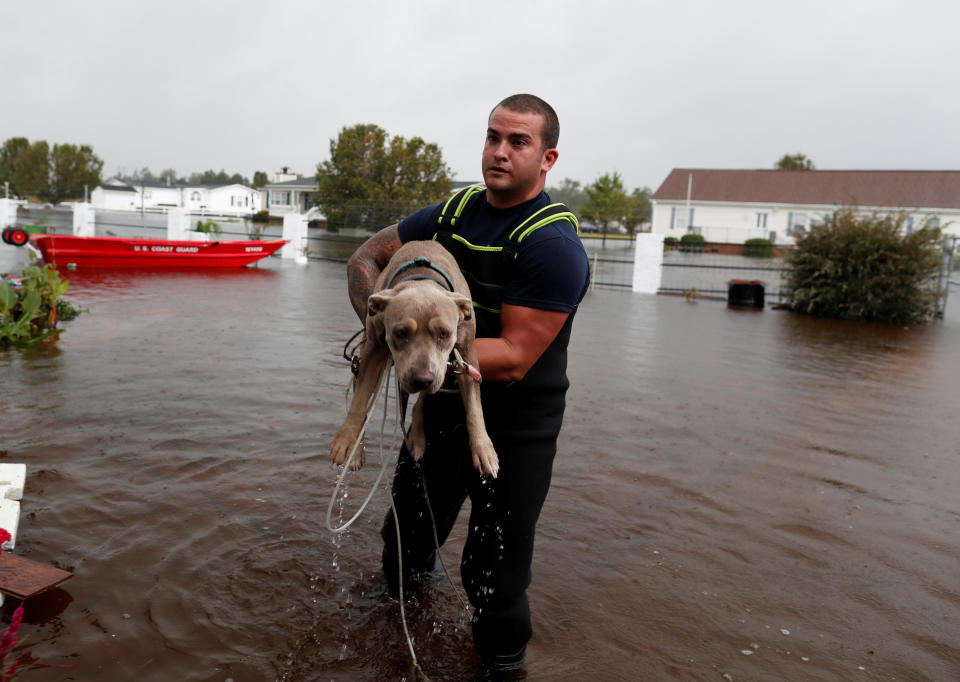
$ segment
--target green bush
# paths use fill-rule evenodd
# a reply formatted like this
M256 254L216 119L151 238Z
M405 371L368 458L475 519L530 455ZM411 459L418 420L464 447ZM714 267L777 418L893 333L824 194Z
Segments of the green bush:
M40 267L31 264L25 267L19 280L8 281L8 275L0 275L0 348L29 345L55 336L64 330L57 329L58 321L73 319L81 312L60 298L69 286L68 282L61 279L57 270L50 265Z
M197 223L195 230L200 233L204 233L219 239L222 232L219 224L212 220L205 221L201 219Z
M253 214L251 218L252 222L264 223L268 223L270 219L269 212L266 208Z
M796 247L784 255L789 269L786 276L789 305L793 310L817 316L908 324L924 322L932 316L939 293L936 285L941 259L941 231L926 224L909 235L904 234L905 214L883 217L857 215L852 209L842 209L821 223L816 223L797 238Z
M705 245L705 239L702 235L694 233L686 233L681 237L680 242L681 242L680 249L681 251L692 252L703 252Z
M773 247L772 243L769 239L761 238L752 238L745 241L743 251L743 255L747 257L753 257L770 258L773 253Z

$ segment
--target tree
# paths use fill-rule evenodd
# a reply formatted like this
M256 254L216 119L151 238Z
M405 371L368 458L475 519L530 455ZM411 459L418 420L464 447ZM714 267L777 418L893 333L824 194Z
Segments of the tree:
M18 194L14 180L14 165L16 160L22 151L30 146L29 140L24 137L14 137L6 140L0 150L0 184L9 183L9 189L12 194Z
M211 169L200 173L192 173L185 184L198 185L214 185L237 184L250 185L249 181L239 173L228 174L222 169L218 172Z
M56 204L65 199L84 197L86 187L91 190L101 184L101 174L103 163L93 152L92 148L87 145L78 146L71 144L55 144L50 159L50 174L46 198L52 203Z
M159 175L157 179L160 182L170 186L178 184L178 180L177 175L175 169L170 168L162 171Z
M650 221L652 212L650 198L652 191L647 187L634 189L630 196L630 206L628 214L624 218L624 225L630 235L635 235L637 228L641 225Z
M814 162L801 153L795 154L786 154L777 161L775 168L783 170L815 170Z
M600 225L605 236L611 224L616 223L625 224L631 209L631 199L626 193L619 173L604 174L585 189L588 199L581 212L584 218Z
M36 141L20 151L13 164L13 184L17 188L17 192L21 197L31 196L39 198L46 198L49 191L49 181L50 161L49 144L45 141Z
M449 194L452 187L450 170L445 163L439 146L416 136L408 140L400 136L391 138L385 130L373 124L359 124L343 128L336 139L330 141L330 158L317 166L318 191L315 202L322 207L329 226L336 228L352 225L375 229L391 224L421 206L439 201Z
M151 170L147 167L142 167L144 168L134 170L130 175L128 179L138 182L151 183L157 182L157 178L153 174Z
M587 202L588 198L586 193L582 187L580 182L569 178L564 178L558 187L549 187L545 189L547 193L554 202L559 202L564 204L573 212L577 213Z
M264 186L270 182L266 173L262 171L255 171L252 182L252 186L254 189L258 189Z

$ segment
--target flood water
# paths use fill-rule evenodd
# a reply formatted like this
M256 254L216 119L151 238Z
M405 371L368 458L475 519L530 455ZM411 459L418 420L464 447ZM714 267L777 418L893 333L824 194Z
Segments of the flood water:
M960 680L960 319L915 329L818 320L778 311L739 311L716 302L598 290L587 295L574 325L567 413L551 489L539 525L530 594L534 623L525 672L528 680ZM34 660L74 666L35 671L30 681L416 680L396 603L379 594L379 525L388 500L382 489L356 524L342 537L324 529L335 476L324 453L344 414L348 368L340 351L358 326L346 298L344 265L322 262L299 266L271 258L254 270L186 273L72 273L68 301L87 309L51 348L0 352L0 462L26 462L28 474L16 553L75 572L61 587L27 602L24 628ZM418 660L432 680L472 680L478 669L467 622L450 585L443 581L409 600L406 613ZM347 479L348 494L335 509L353 513L377 475L376 451L368 446L368 466ZM466 515L442 553L456 577ZM9 597L1 613L7 622L16 604Z

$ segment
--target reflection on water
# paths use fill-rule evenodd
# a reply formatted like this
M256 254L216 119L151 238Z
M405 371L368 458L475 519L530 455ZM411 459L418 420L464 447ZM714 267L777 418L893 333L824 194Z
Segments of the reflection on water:
M539 526L531 597L535 630L528 656L529 680L632 679L956 679L960 676L960 586L955 575L960 515L957 411L960 374L960 324L911 329L817 320L777 311L732 311L720 303L599 291L590 294L578 313L570 355L571 390L552 489ZM28 602L25 627L37 659L76 667L38 671L31 680L414 679L397 606L379 590L379 523L388 503L382 490L359 522L341 539L322 529L334 478L322 453L343 417L348 369L339 354L358 325L346 300L343 265L316 262L302 268L272 258L256 270L184 273L74 273L68 299L89 311L71 323L55 347L0 353L0 461L27 462L28 476L17 553L76 572L55 594ZM468 628L451 588L443 582L413 597L407 613L419 660L433 679L473 679L477 665ZM348 477L348 512L377 476L375 450L367 468ZM454 571L465 530L461 524L442 553Z

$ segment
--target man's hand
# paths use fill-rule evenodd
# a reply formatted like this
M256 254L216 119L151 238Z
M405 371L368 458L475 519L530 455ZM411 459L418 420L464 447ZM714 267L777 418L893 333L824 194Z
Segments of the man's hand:
M397 225L394 224L377 232L361 245L348 261L347 266L348 288L350 301L361 322L366 323L367 301L373 291L377 278L395 252L401 247L402 243L399 238Z
M481 374L485 380L505 382L521 380L554 340L566 321L568 313L504 304L501 308L501 335L497 338L477 338L475 342Z

